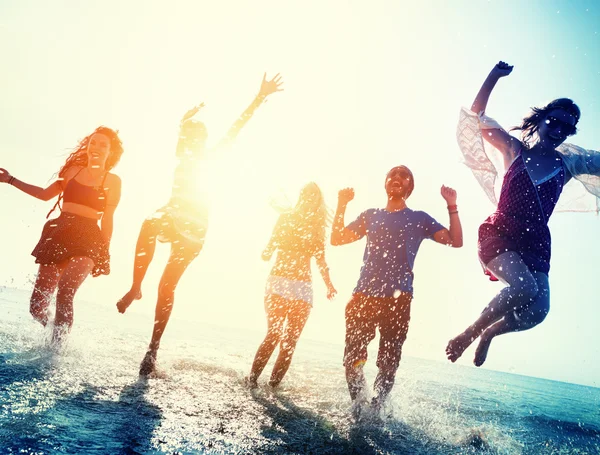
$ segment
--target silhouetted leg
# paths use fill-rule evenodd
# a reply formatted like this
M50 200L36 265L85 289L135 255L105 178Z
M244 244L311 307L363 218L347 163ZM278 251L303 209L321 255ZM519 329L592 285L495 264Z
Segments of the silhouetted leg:
M287 322L283 338L281 342L279 354L274 366L269 383L270 386L277 387L283 379L290 365L297 342L304 328L310 314L312 307L310 304L304 301L290 301L291 306L291 310L288 314Z
M350 396L353 401L363 394L366 384L363 371L363 367L367 360L368 355L367 350L368 344L374 339L376 334L375 317L373 309L368 297L360 295L353 295L351 299L348 303L345 310L345 317L346 327L344 361L346 378Z
M160 345L160 341L170 317L174 301L174 293L177 285L181 277L188 266L198 255L203 245L189 242L178 241L172 243L170 257L164 271L159 285L159 289L155 315L155 321L151 341L145 357L140 367L140 375L147 375L154 371L156 360L156 355Z
M538 286L535 278L518 253L512 251L502 254L492 260L486 266L498 279L507 285L497 294L483 311L477 320L462 333L449 342L446 351L448 358L453 362L457 360L468 346L490 326L501 319L507 314L524 307L528 306L538 293Z
M94 261L87 257L72 257L66 266L59 280L56 302L56 311L54 323L53 342L60 342L63 336L70 331L73 323L73 302L75 294L81 285L91 272L94 266Z
M38 271L33 291L30 300L30 313L36 321L46 327L48 320L48 309L62 273L68 262L60 264L54 264L40 265Z
M265 295L265 307L267 315L267 333L256 353L249 376L247 378L249 385L255 386L260 375L264 369L276 347L280 342L286 317L288 312L289 305L289 301L280 296L272 294Z
M137 241L135 253L133 273L133 281L130 290L121 298L117 304L118 311L124 313L132 302L141 298L141 286L149 266L153 258L155 250L157 237L160 233L162 220L157 218L148 218L143 223Z
M475 354L474 363L477 366L481 366L486 360L489 347L493 338L506 333L522 331L530 329L541 323L546 317L549 311L550 305L550 294L548 276L539 272L535 272L534 275L539 290L536 296L530 304L507 314L500 320L492 325L483 332Z
M386 400L394 385L396 373L401 359L402 347L407 337L410 319L410 306L412 298L412 294L403 292L398 298L390 301L381 306L378 322L380 333L380 338L377 363L379 370L375 381L374 388L376 395L374 399L374 405L378 410Z

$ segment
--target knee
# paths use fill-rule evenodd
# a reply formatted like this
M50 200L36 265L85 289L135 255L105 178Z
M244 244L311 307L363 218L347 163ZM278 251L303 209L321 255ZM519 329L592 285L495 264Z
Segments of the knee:
M379 371L380 376L388 379L390 378L394 378L397 371L399 367L401 355L399 354L395 356L382 356L382 358L378 359L377 364Z
M44 292L39 289L35 288L34 289L30 298L30 308L38 306L43 305L46 299L46 296Z
M348 380L356 380L362 378L364 374L363 372L366 361L358 361L354 362L347 362L345 365L345 375Z
M516 311L515 314L521 326L526 329L531 328L539 324L544 321L547 316L549 312L549 305L544 302L536 302L536 304L527 307L521 311Z
M141 234L153 240L157 235L159 228L159 224L160 220L154 218L150 218L143 221L140 233Z
M549 312L549 308L539 308L532 312L532 314L531 319L533 324L537 325L544 321L547 316Z
M176 286L175 284L167 282L164 282L160 284L158 293L160 298L167 300L173 300Z
M297 343L297 338L288 336L287 336L282 339L281 344L281 350L289 353L293 353L296 347Z

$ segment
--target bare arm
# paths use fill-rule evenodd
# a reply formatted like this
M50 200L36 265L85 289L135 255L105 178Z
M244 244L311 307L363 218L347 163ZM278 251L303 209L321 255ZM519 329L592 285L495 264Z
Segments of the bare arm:
M455 248L459 248L463 246L463 239L462 228L456 203L457 198L456 191L451 188L442 185L441 192L442 196L448 205L449 217L449 229L442 229L435 233L433 237L436 242L454 247Z
M334 246L344 245L358 240L364 236L355 232L352 230L346 228L344 218L347 205L354 197L354 191L351 187L346 189L340 190L338 196L338 203L332 224L331 243Z
M119 203L121 195L121 180L118 176L114 175L111 182L108 190L106 207L101 220L101 232L105 240L109 245L111 240L113 231L113 225L114 213Z
M472 112L478 114L486 110L490 95L499 79L508 75L513 71L513 67L504 62L500 61L491 71L487 77L474 100L471 108Z
M316 262L320 273L322 277L327 288L327 298L331 300L334 298L337 292L332 283L329 272L329 268L326 262L324 248L315 255Z
M479 114L486 111L488 102L492 91L500 78L507 76L512 72L513 67L502 61L501 60L492 70L487 77L479 91L471 107L472 112ZM483 138L497 149L501 151L504 157L505 167L508 167L521 147L521 143L502 128L491 128L483 130Z
M9 184L23 192L40 200L47 201L59 195L63 191L62 179L57 180L47 187L44 188L29 184L22 181L13 176L6 170L0 168L0 182Z
M241 130L251 118L256 110L265 100L269 95L276 92L283 91L280 87L282 83L279 73L272 79L268 81L266 79L266 74L265 72L258 95L254 99L251 103L241 115L234 123L216 148L227 145L237 138L237 136Z

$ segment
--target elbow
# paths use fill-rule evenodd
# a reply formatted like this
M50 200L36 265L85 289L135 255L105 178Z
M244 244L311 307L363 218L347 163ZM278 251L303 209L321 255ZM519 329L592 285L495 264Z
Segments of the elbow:
M463 238L456 240L451 243L451 246L454 248L461 248L463 245Z
M332 235L330 240L330 244L333 246L338 246L342 245L341 239L337 236Z

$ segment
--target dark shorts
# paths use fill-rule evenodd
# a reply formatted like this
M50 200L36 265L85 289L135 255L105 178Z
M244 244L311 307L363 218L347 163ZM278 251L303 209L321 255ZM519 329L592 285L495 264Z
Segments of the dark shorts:
M63 263L73 257L86 257L94 260L93 276L106 275L110 274L110 258L107 244L102 235L97 220L73 214L63 212L58 218L49 220L45 224L39 241L32 252L37 264L47 265Z
M500 255L510 251L518 253L531 272L539 272L549 274L550 252L548 247L547 249L542 241L539 245L520 244L508 238L499 236L497 237L489 237L484 239L480 239L478 243L478 256L484 270L484 273L489 276L492 281L498 281L486 267L491 261Z
M377 360L377 366L381 369L397 369L400 363L402 348L407 336L410 318L410 305L412 298L412 293L401 293L398 298L381 298L371 297L361 294L354 294L348 303L345 310L346 331L344 359L344 365L358 367L364 364L367 359L367 345L376 337L376 329L379 328L380 338Z
M498 256L509 251L517 251L517 246L514 242L504 237L490 237L478 243L478 256L482 265L487 265L492 260Z
M162 243L184 242L190 246L194 244L201 250L206 234L208 222L204 214L190 212L167 205L157 210L154 214L147 218L147 221L155 223L158 231L157 239Z

